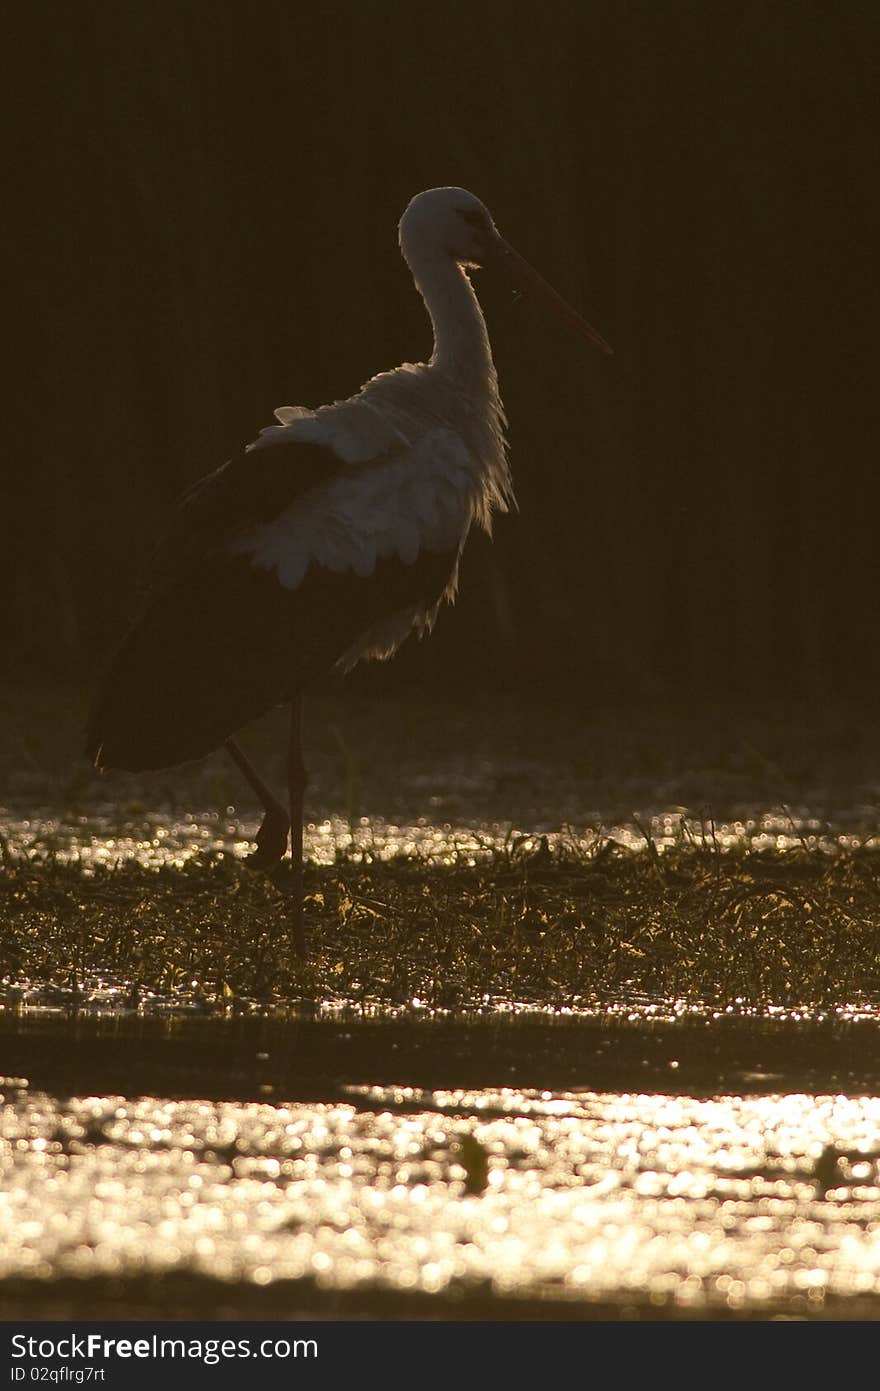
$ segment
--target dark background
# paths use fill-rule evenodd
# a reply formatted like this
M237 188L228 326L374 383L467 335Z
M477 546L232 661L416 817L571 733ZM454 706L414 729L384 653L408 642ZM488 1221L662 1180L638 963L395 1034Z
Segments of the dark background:
M546 4L242 3L136 3L24 8L22 58L10 61L16 143L14 277L26 310L10 339L14 404L26 412L23 444L7 444L0 537L7 658L16 670L90 673L117 636L133 598L135 575L175 494L256 435L279 403L314 405L350 394L373 372L430 354L429 328L396 247L396 223L410 196L426 186L461 183L486 201L502 230L616 345L612 360L588 353L485 273L478 278L508 411L520 515L499 521L495 544L470 544L457 612L443 615L432 643L406 650L386 679L485 671L523 682L574 672L639 686L824 695L862 690L878 677L875 239L869 213L876 170L876 25L873 5L590 0Z

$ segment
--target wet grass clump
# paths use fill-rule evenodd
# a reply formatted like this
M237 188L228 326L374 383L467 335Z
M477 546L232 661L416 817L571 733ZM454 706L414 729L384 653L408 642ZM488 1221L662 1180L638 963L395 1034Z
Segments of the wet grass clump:
M85 998L103 981L131 1006L152 1000L234 1008L260 1002L345 1000L361 1006L408 1007L467 1012L504 1000L553 1009L645 996L718 1005L836 1005L880 999L880 856L869 849L722 850L710 843L684 843L660 852L650 839L640 853L605 840L590 848L506 848L484 863L439 866L404 857L377 864L341 858L335 866L306 869L308 959L297 958L288 929L285 871L267 879L227 856L206 857L175 868L148 869L129 861L87 872L78 865L8 853L0 880L0 978L9 1004L23 985L40 987L45 1001Z

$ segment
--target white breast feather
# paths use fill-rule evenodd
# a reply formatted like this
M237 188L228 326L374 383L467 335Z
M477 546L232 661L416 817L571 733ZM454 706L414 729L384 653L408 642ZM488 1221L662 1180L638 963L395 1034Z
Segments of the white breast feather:
M464 542L473 515L474 479L469 453L462 439L451 429L437 427L426 432L415 444L405 450L396 439L396 452L388 461L333 477L290 506L272 522L248 530L230 546L234 554L249 554L255 566L275 572L284 588L292 590L300 586L310 562L338 573L350 572L366 578L373 573L378 558L397 555L403 563L412 565L421 551L457 551ZM304 438L304 432L326 424L310 414L264 432L252 448L262 447L266 435ZM388 428L376 412L377 427ZM314 442L328 443L326 436Z

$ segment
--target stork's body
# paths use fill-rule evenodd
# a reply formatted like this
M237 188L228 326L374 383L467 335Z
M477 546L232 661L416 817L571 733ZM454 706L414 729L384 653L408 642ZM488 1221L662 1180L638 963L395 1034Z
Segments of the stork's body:
M443 601L454 598L460 556L472 524L490 529L492 516L512 501L501 403L485 323L465 266L499 255L520 283L542 296L601 347L608 348L501 239L481 202L461 189L437 189L414 198L400 224L401 248L433 322L435 350L428 364L406 365L370 380L355 397L316 410L284 407L250 447L185 493L153 560L148 590L98 692L89 721L88 749L98 768L158 769L204 755L224 742L267 807L258 853L265 863L281 857L287 844L287 816L231 739L238 727L275 705L291 702L294 712L290 783L295 862L301 879L301 804L304 779L299 751L299 697L310 681L336 666L346 670L362 658L389 657L411 631L428 632Z

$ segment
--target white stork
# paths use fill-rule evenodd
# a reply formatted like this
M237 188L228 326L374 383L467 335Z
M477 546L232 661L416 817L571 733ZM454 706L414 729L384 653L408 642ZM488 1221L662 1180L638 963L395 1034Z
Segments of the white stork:
M506 510L514 499L505 446L505 419L484 319L466 270L483 265L499 265L519 288L542 301L575 331L607 354L610 346L501 238L486 207L472 194L453 187L428 190L412 199L399 224L400 247L434 326L434 349L429 363L408 364L370 379L354 397L318 408L284 407L248 448L186 491L155 554L140 607L97 691L88 722L87 751L98 769L154 770L201 757L224 744L265 808L252 863L267 868L284 857L292 827L293 939L302 950L302 819L306 779L301 750L301 693L311 680L335 667L346 671L363 658L388 658L411 631L429 632L442 602L454 600L460 558L472 523L490 530L493 512ZM233 738L235 730L275 705L291 704L287 809L270 791Z

